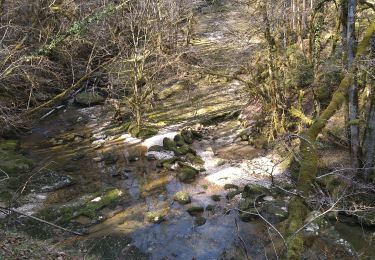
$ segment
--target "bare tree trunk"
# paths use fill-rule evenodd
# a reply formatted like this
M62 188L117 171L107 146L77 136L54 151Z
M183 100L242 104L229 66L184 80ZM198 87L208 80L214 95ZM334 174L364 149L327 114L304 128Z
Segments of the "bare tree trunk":
M358 169L360 166L359 160L360 144L359 132L358 115L358 91L356 74L354 71L351 85L348 90L348 109L349 114L348 116L350 128L350 147L351 161L351 165L353 169ZM356 0L348 0L348 16L347 37L348 67L351 67L354 60L355 51L356 47L355 28L356 2Z
M370 78L370 87L372 83L371 98L371 105L370 110L368 114L366 127L363 142L363 167L365 168L364 173L364 178L368 180L374 172L374 170L369 168L374 167L375 155L375 80ZM372 38L371 47L371 58L375 60L375 34ZM375 69L373 68L371 72L375 75Z

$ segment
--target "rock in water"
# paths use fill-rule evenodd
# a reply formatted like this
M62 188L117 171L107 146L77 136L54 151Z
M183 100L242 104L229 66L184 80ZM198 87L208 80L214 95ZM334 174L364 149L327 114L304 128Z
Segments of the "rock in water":
M153 151L160 152L164 150L163 146L157 145L153 145L155 146L151 146L148 150L149 152Z
M200 226L204 225L206 223L206 219L204 217L200 216L196 217L194 221L195 225Z
M192 216L196 216L204 212L204 207L200 205L196 204L194 204L190 206L187 210L188 213Z
M199 171L196 169L186 164L182 163L180 163L180 171L177 175L178 179L182 182L190 182L194 181L195 177L199 174Z
M155 211L153 212L147 212L145 216L148 222L156 224L158 224L164 221L165 219L165 214L164 214L160 211Z
M187 204L191 202L191 200L190 195L186 192L182 191L180 191L176 193L173 198L174 200L181 204Z
M211 198L213 201L217 202L221 200L221 196L219 195L212 195Z

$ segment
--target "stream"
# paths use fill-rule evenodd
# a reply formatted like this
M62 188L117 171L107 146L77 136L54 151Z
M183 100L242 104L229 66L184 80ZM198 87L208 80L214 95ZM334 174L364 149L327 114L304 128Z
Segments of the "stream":
M86 226L88 235L73 243L64 236L59 243L88 247L95 241L95 245L91 250L105 259L123 258L129 252L123 249L131 245L138 248L153 259L209 259L230 258L232 254L235 259L246 259L246 254L261 259L264 255L264 248L261 235L264 231L264 225L259 221L248 223L240 221L235 210L238 200L229 201L225 198L226 192L222 186L227 183L234 183L241 185L244 181L235 177L241 175L244 170L240 163L235 163L235 153L231 153L225 145L233 141L230 135L213 141L211 137L198 142L193 145L205 161L206 172L200 174L194 182L189 184L180 182L171 172L165 172L156 166L156 160L150 160L146 155L147 147L161 143L164 137L173 137L181 126L170 127L161 130L157 136L142 141L125 134L106 136L103 132L108 123L105 118L110 118L111 111L106 106L97 106L89 108L81 108L71 106L39 123L32 129L32 133L22 140L22 149L42 168L68 176L76 183L44 194L33 194L33 198L40 197L39 201L34 200L18 209L28 214L32 214L45 207L63 207L79 198L107 188L118 188L128 193L129 197L125 203L114 207L101 209L101 215L111 215L102 221L96 222L86 217L80 217L76 220L82 226ZM196 225L192 216L186 211L186 206L173 202L173 194L182 190L188 192L192 198L192 203L201 205L205 208L210 205L214 208L201 214L207 221L202 227ZM166 210L166 220L158 224L147 223L144 216L147 211ZM116 252L108 249L107 243L120 243L125 237L131 239ZM109 165L98 158L109 152L117 158L115 163ZM225 149L215 149L224 158L230 154L229 161L215 156L212 147L215 142ZM253 157L261 152L252 148L240 153L242 157L251 153ZM267 179L259 176L253 180L259 183L267 184ZM211 198L212 194L221 196L220 202L214 202Z
M250 183L266 187L270 185L269 171L273 169L276 178L282 178L281 170L272 168L272 159L264 155L264 151L256 149L235 140L235 133L222 123L213 128L208 127L202 140L194 142L192 146L205 161L205 170L191 183L184 183L178 180L174 171L161 169L147 151L149 147L162 143L163 138L175 136L184 125L171 126L161 129L157 135L143 141L132 137L126 133L110 135L104 134L111 124L106 120L111 117L111 110L105 106L98 106L87 108L69 107L37 124L22 141L22 150L37 163L41 173L51 172L74 179L74 184L56 188L43 193L33 191L27 196L26 203L17 209L27 214L32 214L49 207L57 208L75 204L107 188L116 188L126 193L126 199L117 201L113 205L101 207L97 218L82 216L73 219L71 227L86 234L82 237L73 237L66 233L54 229L53 235L57 237L52 241L68 250L80 250L90 259L263 259L276 259L282 242L273 231L260 218L247 222L241 221L236 210L242 195L227 199L228 190L223 189L225 184L235 184L241 186ZM329 243L334 242L370 255L374 254L371 240L373 233L369 230L364 230L357 226L336 222L332 228L335 234L326 245L319 245L313 252L329 245L330 250L337 245ZM204 223L197 225L195 216L191 216L187 211L188 205L201 205L206 210L198 216L205 218ZM186 191L191 197L191 204L181 205L172 199L177 191ZM164 212L164 221L157 223L150 223L144 215L148 212L160 212ZM110 153L114 159L105 161L102 156ZM218 195L221 201L213 201L212 195ZM327 235L322 235L322 240L327 239Z
M280 194L270 190L271 177L280 183L289 184L290 180L278 162L278 158L262 149L255 148L237 138L241 127L234 120L196 128L203 136L190 145L204 162L202 169L193 181L186 183L177 178L179 170L174 163L170 168L160 167L158 159L170 158L171 154L167 152L147 152L150 147L163 144L163 139L167 137L172 139L186 127L196 127L195 120L205 118L208 113L215 115L221 112L235 111L247 104L249 97L243 94L245 86L237 81L228 82L211 82L202 76L187 99L185 92L163 104L168 110L153 116L156 122L165 121L167 126L161 127L157 135L145 140L134 138L110 121L114 111L107 105L81 107L70 104L35 124L30 132L21 139L21 151L36 163L27 195L16 209L26 214L35 214L52 222L60 222L66 227L84 235L74 237L71 233L36 224L20 226L23 231L39 238L46 239L68 253L83 255L85 259L194 259L198 260L231 259L278 259L284 244L273 228L283 229L282 221L286 219L290 194ZM247 19L238 7L229 3L220 15L209 10L199 15L191 52L203 59L203 65L228 72L237 70L243 62L247 62L251 53L256 51L257 41L239 41L232 28L246 31ZM309 228L311 237L305 259L374 259L373 230L363 229L357 225L332 221L326 231L320 231L314 227ZM259 218L252 218L244 223L239 216L238 206L243 200L241 193L247 184L263 188L267 196L259 195L260 205L269 205L263 213L269 224ZM173 199L178 191L185 191L191 198L191 203L183 205ZM192 215L187 210L194 204L204 209ZM117 198L106 198L108 191L113 191ZM170 124L169 119L178 120L179 124ZM150 220L147 213L158 213ZM224 187L228 185L236 185L228 189ZM235 64L229 68L224 64Z

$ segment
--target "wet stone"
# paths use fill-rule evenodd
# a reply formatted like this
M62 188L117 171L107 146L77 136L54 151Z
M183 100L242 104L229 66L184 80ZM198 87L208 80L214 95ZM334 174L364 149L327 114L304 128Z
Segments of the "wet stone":
M221 196L219 195L212 195L211 198L213 201L217 202L221 200Z
M149 152L153 151L160 152L164 150L163 146L157 145L153 145L155 146L151 146L148 150Z
M145 216L147 221L151 223L158 224L164 221L165 219L165 215L160 212L156 211L152 212L147 212Z
M235 196L241 193L242 192L238 190L235 190L231 191L226 194L226 198L229 200L233 199Z
M224 187L225 190L228 190L233 189L238 190L239 188L240 187L234 184L225 184Z
M178 179L182 182L190 182L194 181L194 179L198 176L199 172L198 170L186 164L182 163L180 163L180 171L177 175Z
M191 200L190 195L186 192L182 191L180 191L176 193L173 198L174 200L181 204L187 204L191 202Z
M258 213L253 207L252 209L250 209L244 210L239 212L239 217L242 221L247 222L255 220L259 218Z
M194 204L189 207L188 206L187 212L192 216L196 216L204 212L204 207L200 205L196 204Z
M107 166L108 165L115 164L118 160L118 156L117 156L112 153L107 153L103 155L103 160Z
M181 130L181 135L184 141L188 144L192 144L193 142L193 137L194 137L191 131L190 130L186 130L186 129L182 131Z
M201 226L205 224L206 222L206 218L202 217L203 216L199 216L195 218L194 222L196 226Z
M175 142L177 146L181 147L181 146L185 145L185 141L184 140L180 134L177 134L174 138L174 142Z
M157 160L156 156L153 154L148 154L147 156L147 160L152 161L153 161Z

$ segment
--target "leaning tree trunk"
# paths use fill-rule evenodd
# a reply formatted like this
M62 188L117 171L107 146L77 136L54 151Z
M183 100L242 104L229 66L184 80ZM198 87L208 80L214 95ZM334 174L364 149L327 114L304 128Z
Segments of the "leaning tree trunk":
M291 200L289 204L289 213L286 232L288 237L287 259L300 259L304 248L304 239L301 232L297 232L302 226L307 215L308 209L303 198L308 196L311 190L312 185L316 177L317 169L317 154L315 141L318 135L326 125L328 120L330 119L341 106L345 100L346 93L352 82L353 74L356 68L356 61L365 51L372 36L375 32L375 22L373 22L367 30L363 39L359 45L353 64L335 92L328 106L309 128L301 134L300 153L300 163L299 178L296 186L299 195L295 195Z
M358 113L358 90L356 73L354 72L352 76L354 78L350 81L352 82L348 90L348 108L349 116L348 114L350 133L350 145L351 163L352 169L356 171L360 166L359 160L360 142L359 134ZM356 45L355 30L356 0L348 0L348 11L347 42L348 68L352 66L354 59Z

